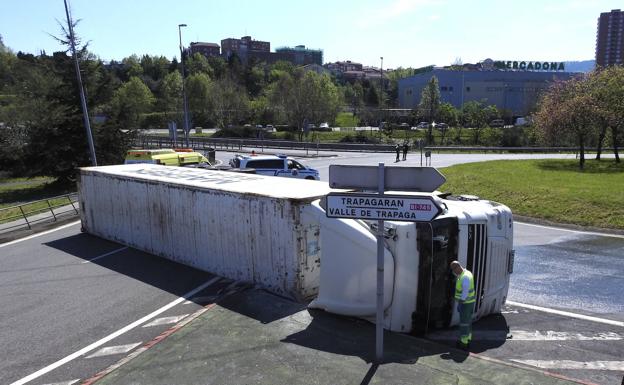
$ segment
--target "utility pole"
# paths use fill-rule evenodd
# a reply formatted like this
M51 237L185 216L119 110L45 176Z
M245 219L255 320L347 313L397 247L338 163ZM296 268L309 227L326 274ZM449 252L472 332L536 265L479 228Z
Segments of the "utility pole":
M384 118L383 108L384 104L384 93L383 72L383 57L380 57L381 62L380 73L380 104L379 102L380 108L380 112L381 118L380 118L383 122Z
M185 146L189 147L189 137L190 133L188 117L188 109L187 98L185 90L185 74L184 55L181 34L181 27L187 27L187 24L179 24L178 26L179 30L179 34L180 50L181 55L183 88L182 89L183 96L184 124L185 142Z
M80 70L75 44L75 36L73 30L73 22L69 11L68 0L64 0L65 9L68 26L70 45L74 61L79 90L84 123L90 152L91 162L93 166L97 166L96 156L88 112Z

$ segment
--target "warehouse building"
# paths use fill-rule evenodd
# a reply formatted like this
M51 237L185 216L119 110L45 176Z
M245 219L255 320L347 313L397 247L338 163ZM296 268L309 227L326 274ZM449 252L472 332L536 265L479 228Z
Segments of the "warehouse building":
M448 102L459 109L465 103L471 101L483 102L488 105L495 105L500 109L509 110L515 116L525 116L533 110L542 92L553 82L559 80L566 80L576 75L575 73L565 72L564 64L557 62L499 61L495 62L489 59L476 65L466 65L462 67L442 68L435 67L430 71L399 80L398 87L400 108L407 109L412 109L418 106L423 89L433 76L438 79L442 103Z

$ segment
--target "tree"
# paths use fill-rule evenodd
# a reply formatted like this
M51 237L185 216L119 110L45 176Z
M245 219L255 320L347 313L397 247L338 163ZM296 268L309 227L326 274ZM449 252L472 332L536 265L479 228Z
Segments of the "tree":
M473 140L474 144L478 144L480 139L480 135L482 130L487 123L487 118L485 113L483 104L480 102L474 101L470 101L465 103L462 107L462 119L464 126L472 128L473 136Z
M113 118L123 129L134 130L140 128L141 118L142 114L149 112L154 103L155 99L151 91L139 77L132 76L129 81L123 84L120 88L115 91L110 105Z
M589 89L589 83L585 77L579 77L563 82L556 82L552 84L539 102L538 110L535 116L537 125L545 139L550 143L554 143L561 138L571 138L579 145L579 168L583 169L585 161L585 145L588 138L595 130L597 104Z
M224 128L232 124L239 124L246 119L249 108L249 100L245 91L242 87L230 78L226 77L211 83L209 92L210 96L211 116L212 121L219 127Z
M140 60L137 55L132 55L123 59L122 58L123 69L123 73L121 77L122 81L128 81L132 77L139 77L143 75L143 68L141 65Z
M619 151L618 153L619 140L624 130L624 107L622 102L624 99L624 68L620 66L612 66L590 74L591 88L597 104L598 119L600 123L599 132L597 155L596 159L600 159L600 148L608 130L610 131L615 160L618 164L620 162Z
M423 116L431 123L437 118L441 101L439 86L437 77L433 76L431 79L422 91L418 109ZM428 131L428 143L433 144L432 126L430 124Z
M341 103L341 98L337 88L326 75L319 75L311 71L297 70L293 76L287 73L283 74L273 86L269 97L271 101L278 110L277 115L285 118L288 123L296 128L299 133L299 139L302 140L305 122L316 123L334 121Z
M204 126L210 118L210 106L211 102L210 93L211 81L207 74L203 73L198 73L188 77L186 89L189 108L196 123L202 122L200 123Z
M449 126L447 127L440 128L441 134L441 141L444 142L448 128L449 127L456 127L459 122L459 113L457 109L450 103L441 103L439 110L439 120L445 123Z
M214 72L208 61L206 57L199 53L196 53L186 59L185 64L188 75L203 74L207 75L210 80L214 77Z
M182 109L182 76L177 70L166 75L161 82L159 90L159 97L158 101L159 109L165 113L165 116L169 121L171 112L177 117Z

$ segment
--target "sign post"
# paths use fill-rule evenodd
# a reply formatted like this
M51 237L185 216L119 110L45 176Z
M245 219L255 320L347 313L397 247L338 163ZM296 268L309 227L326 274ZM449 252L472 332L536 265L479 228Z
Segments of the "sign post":
M376 300L376 360L379 364L383 359L384 288L384 220L420 222L429 222L442 212L438 199L431 195L385 195L386 189L408 191L423 191L432 192L447 180L436 169L428 167L384 167L384 163L380 163L376 166L330 165L329 176L330 186L336 188L356 189L372 191L368 193L331 193L327 195L326 204L326 216L332 218L344 218L377 220L377 277Z
M376 359L379 364L383 359L383 322L384 286L384 220L379 218L377 229L377 281L376 316ZM378 196L383 198L385 187L385 180L384 163L379 163L378 168Z

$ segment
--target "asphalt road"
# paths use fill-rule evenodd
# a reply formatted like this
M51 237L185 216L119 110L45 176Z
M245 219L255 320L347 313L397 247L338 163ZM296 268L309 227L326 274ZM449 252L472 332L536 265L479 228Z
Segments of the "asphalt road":
M152 340L182 317L200 309L204 299L215 295L230 283L215 280L212 275L79 232L79 224L15 243L0 246L0 317L3 326L0 330L0 383L50 384L88 378L112 364L141 344ZM479 354L602 384L620 384L624 370L624 299L620 293L624 284L624 239L516 223L515 230L516 261L508 300L519 303L507 307L501 316L486 318L475 325L475 351ZM321 170L322 179L326 180L329 163L373 164L394 161L394 154L340 153L331 158L303 159L305 163ZM465 155L434 155L433 166L439 166L500 157L496 155L469 154ZM206 288L190 295L192 302L179 299L203 284L209 284ZM410 157L399 165L419 165L419 158ZM442 332L429 337L442 341L453 341ZM228 153L218 152L219 158L228 160ZM506 339L507 327L511 330L512 340ZM157 325L144 327L157 320Z
M13 244L0 246L0 317L2 324L0 331L0 383L9 384L24 378L104 338L168 304L213 278L211 274L192 269L182 265L82 233L78 223L57 231ZM89 377L118 360L120 356L114 354L84 359L98 349L94 348L80 355L80 360L73 360L32 381L36 385ZM138 325L129 341L125 336L118 337L114 346L149 341L162 332L162 327L143 328ZM189 314L202 306L194 303L186 304L182 303L157 316ZM207 294L195 293L195 298ZM205 290L215 289L218 285L214 285Z
M0 333L0 344L3 358L0 362L0 383L13 383L66 358L71 358L28 383L49 384L88 378L117 361L138 346L152 340L170 326L169 316L176 321L200 308L203 300L226 286L227 282L213 282L207 289L192 295L193 301L176 303L159 314L147 316L214 278L209 274L81 233L76 224L51 233L0 247L2 294L0 301L0 319L4 320ZM515 230L518 250L509 299L523 304L507 306L502 315L489 317L476 324L473 352L518 364L547 369L552 372L601 384L618 384L624 373L624 322L614 325L602 321L621 319L622 297L616 295L606 301L612 290L624 288L624 281L615 274L621 271L624 239L516 224ZM562 254L552 253L552 246L561 247L572 239L571 246L592 244L591 257L595 260L610 258L616 263L608 273L601 264L596 270L581 256L590 249L567 250L568 259L562 262ZM604 275L606 279L594 279L578 282L566 277L570 271ZM597 320L533 309L525 305L534 305L593 316ZM431 334L428 338L452 345L455 336L444 331ZM539 259L539 269L543 272L553 267L556 271L549 277L535 277L535 258ZM577 284L581 286L582 306L569 299L574 297ZM142 327L157 319L164 323L150 327ZM588 366L584 368L568 368L578 362ZM505 331L509 328L514 339L507 340ZM603 282L611 279L608 291ZM122 329L128 329L119 335L112 334ZM549 297L559 302L550 304Z

